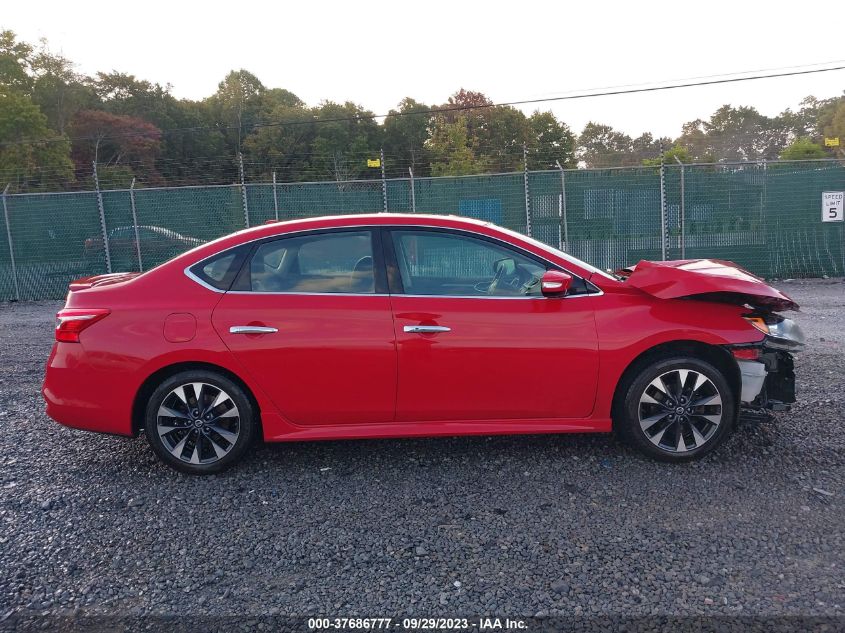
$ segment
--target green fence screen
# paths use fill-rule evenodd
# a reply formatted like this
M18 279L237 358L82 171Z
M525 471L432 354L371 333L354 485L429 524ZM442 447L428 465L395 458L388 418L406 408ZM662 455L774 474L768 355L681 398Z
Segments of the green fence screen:
M150 268L198 244L271 219L285 220L323 215L385 212L453 214L489 221L528 234L603 269L615 269L644 259L715 258L732 260L765 278L845 276L845 255L843 222L821 222L822 191L845 191L845 167L837 161L802 161L761 164L697 165L590 170L582 169L454 177L305 183L265 183L84 192L4 195L0 255L0 300L28 300L62 298L70 280L88 275Z

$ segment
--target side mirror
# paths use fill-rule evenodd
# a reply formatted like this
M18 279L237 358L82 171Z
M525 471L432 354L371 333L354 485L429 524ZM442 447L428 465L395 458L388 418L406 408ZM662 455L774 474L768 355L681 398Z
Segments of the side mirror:
M562 297L567 293L572 281L572 276L564 272L555 270L548 270L543 275L541 279L541 290L543 295L547 297Z

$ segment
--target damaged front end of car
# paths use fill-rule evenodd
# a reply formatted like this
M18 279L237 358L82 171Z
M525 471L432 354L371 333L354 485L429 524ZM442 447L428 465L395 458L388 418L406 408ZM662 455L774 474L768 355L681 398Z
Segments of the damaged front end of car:
M799 305L782 292L768 285L765 281L731 262L718 260L699 259L695 260L655 261L644 261L616 272L627 284L654 296L665 299L691 299L730 303L747 307L749 311L742 317L765 336L760 342L728 346L737 363L741 378L740 417L749 420L768 420L771 411L786 411L795 400L795 380L793 354L804 347L805 336L796 322L780 315L781 311L798 310Z
M742 417L746 419L768 419L770 411L787 411L795 400L795 381L793 353L800 351L805 346L805 337L800 327L792 320L775 313L758 307L744 318L765 335L761 342L750 345L732 346L730 350L737 361L742 376L741 410Z

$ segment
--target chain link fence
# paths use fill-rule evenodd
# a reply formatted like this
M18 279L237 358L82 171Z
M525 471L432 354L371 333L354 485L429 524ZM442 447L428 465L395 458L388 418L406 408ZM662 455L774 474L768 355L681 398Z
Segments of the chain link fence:
M798 161L751 164L679 165L591 170L578 169L454 177L291 183L272 182L164 188L153 187L65 193L4 194L0 252L0 299L38 300L64 297L69 281L82 276L122 271L146 270L205 241L273 219L285 220L323 215L386 212L453 214L489 221L532 236L599 267L611 270L646 259L713 258L732 260L765 278L845 276L845 249L842 222L821 223L822 191L845 191L845 168L839 161Z

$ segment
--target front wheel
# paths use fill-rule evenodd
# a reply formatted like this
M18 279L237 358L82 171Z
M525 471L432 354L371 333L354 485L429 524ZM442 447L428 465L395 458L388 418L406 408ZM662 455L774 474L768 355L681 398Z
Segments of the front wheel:
M657 360L644 366L623 385L624 399L615 419L615 426L625 440L643 452L662 461L681 462L700 458L714 450L727 438L735 421L736 411L734 393L722 372L708 362L692 357L676 357Z
M254 411L250 401L240 386L225 376L209 371L197 370L181 372L163 381L151 396L146 409L145 433L152 448L159 458L174 469L191 474L210 474L223 471L240 459L252 441L255 432Z

